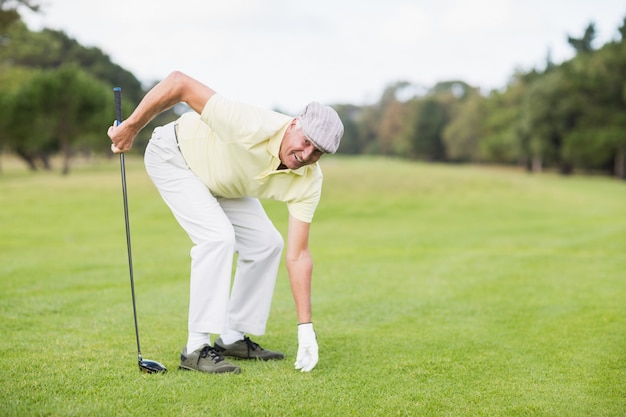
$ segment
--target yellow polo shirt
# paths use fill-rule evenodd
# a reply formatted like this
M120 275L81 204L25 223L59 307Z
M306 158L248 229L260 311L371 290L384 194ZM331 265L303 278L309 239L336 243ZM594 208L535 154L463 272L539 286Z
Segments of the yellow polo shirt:
M198 176L213 194L218 197L233 198L248 196L263 199L272 199L286 202L290 214L300 221L311 222L321 194L323 176L318 163L305 166L295 170L276 170L280 164L279 153L280 145L284 134L293 117L251 105L233 101L216 94L209 99L200 115L194 112L185 113L178 120L177 137L182 154L193 173Z

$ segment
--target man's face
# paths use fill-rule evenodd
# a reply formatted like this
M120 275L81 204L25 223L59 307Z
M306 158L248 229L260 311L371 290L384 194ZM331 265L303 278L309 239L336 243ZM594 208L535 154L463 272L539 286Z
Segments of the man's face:
M304 134L300 128L296 128L296 119L293 119L286 131L282 140L279 152L279 157L282 163L288 168L294 170L306 165L317 162L323 154Z

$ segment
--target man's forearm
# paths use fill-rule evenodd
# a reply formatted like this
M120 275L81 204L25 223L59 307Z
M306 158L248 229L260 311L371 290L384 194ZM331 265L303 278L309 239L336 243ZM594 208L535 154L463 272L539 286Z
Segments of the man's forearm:
M185 76L178 72L173 72L156 85L146 94L132 114L128 118L125 123L131 125L134 130L139 131L149 123L153 118L182 101L182 91L184 91L184 84Z
M291 288L296 307L298 323L307 323L312 321L311 304L312 260L309 255L296 260L287 261L287 268L289 276Z
M210 88L202 84L196 80L178 71L174 71L156 85L147 93L133 112L121 126L113 126L107 131L113 142L112 150L117 153L129 150L136 136L154 117L181 102L186 102L196 113L201 113L207 101L215 92Z

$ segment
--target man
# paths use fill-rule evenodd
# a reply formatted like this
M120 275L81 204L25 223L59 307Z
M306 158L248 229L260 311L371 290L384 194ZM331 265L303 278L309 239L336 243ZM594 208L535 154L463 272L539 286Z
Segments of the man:
M264 334L284 241L262 208L259 198L269 198L286 202L289 214L286 262L298 320L298 347L295 368L305 372L311 371L318 362L318 347L311 317L311 291L312 261L308 245L310 224L321 194L322 174L317 162L323 154L336 152L343 134L343 125L333 108L313 102L296 118L227 99L200 82L176 70L148 92L131 115L118 126L111 126L108 131L114 153L129 151L138 132L157 115L183 101L194 111L185 114L176 121L155 129L145 152L145 165L149 175L176 219L192 240L188 341L181 355L181 368L211 373L240 372L240 368L226 361L223 357L268 360L285 358L282 353L264 349L247 336ZM234 279L231 287L232 262L234 253L238 254ZM212 346L210 335L220 335Z

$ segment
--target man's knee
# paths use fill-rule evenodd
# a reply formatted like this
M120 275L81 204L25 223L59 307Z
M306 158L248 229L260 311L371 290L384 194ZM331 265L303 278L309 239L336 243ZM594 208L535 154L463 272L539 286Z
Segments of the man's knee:
M202 233L197 233L195 241L195 247L201 249L211 251L217 251L227 253L233 253L234 251L236 240L234 230L231 228L226 227L219 230L206 231Z
M284 246L284 242L281 234L275 228L271 228L260 233L258 233L257 237L246 242L246 245L238 245L238 252L241 259L268 259L278 257L280 257Z
M272 233L269 233L267 239L267 245L268 249L273 253L280 255L284 247L284 241L281 234L275 229L273 229Z

